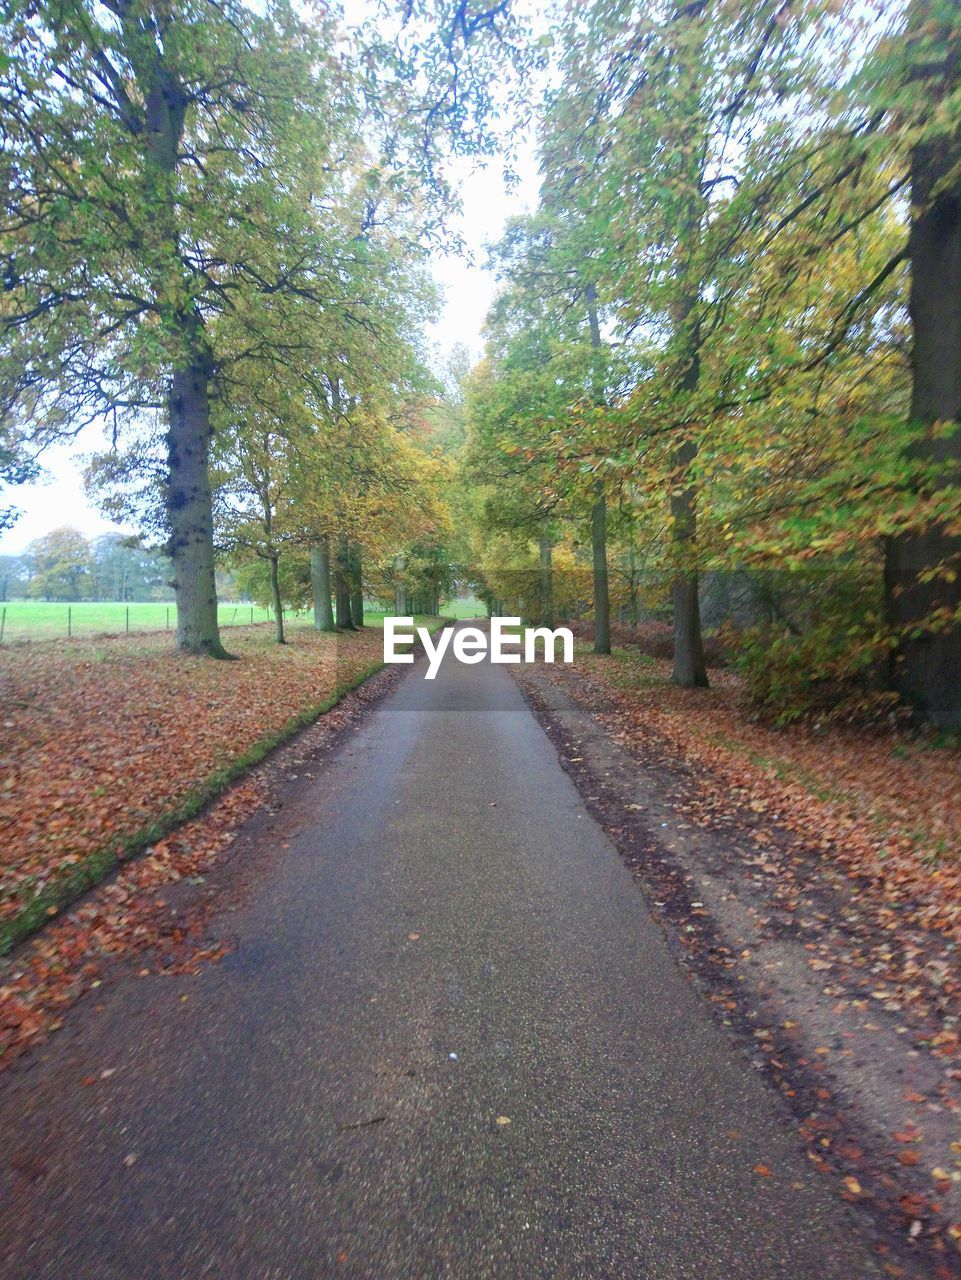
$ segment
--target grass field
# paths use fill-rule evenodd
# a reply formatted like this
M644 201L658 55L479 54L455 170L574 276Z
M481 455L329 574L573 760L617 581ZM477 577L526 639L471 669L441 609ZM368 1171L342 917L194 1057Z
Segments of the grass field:
M487 615L486 607L480 600L473 597L467 598L457 598L443 602L441 610L442 615L457 619L486 619Z
M3 642L38 640L62 640L103 635L176 629L176 605L163 603L57 603L34 601L13 601L0 605ZM219 620L222 627L270 622L272 616L269 610L248 604L223 603L219 607ZM469 618L485 614L483 605L475 599L457 599L444 604L443 613L448 617ZM307 612L297 615L289 615L286 620L289 626L312 625L312 613ZM381 625L385 613L368 609L364 620L370 625Z
M32 601L13 601L0 606L0 619L5 614L3 633L4 642L16 640L47 640L77 637L124 633L128 628L132 632L171 629L176 627L176 608L174 604L156 603L59 603ZM267 621L270 616L267 610L246 604L222 604L219 609L219 618L221 626Z

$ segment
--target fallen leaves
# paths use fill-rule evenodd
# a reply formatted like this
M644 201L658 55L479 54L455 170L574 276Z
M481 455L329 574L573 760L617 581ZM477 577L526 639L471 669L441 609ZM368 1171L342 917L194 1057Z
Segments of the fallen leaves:
M266 636L243 637L231 632L231 646L241 654L237 662L219 663L137 649L143 637L79 645L66 650L42 644L0 654L0 684L21 689L26 718L17 721L25 742L42 733L51 737L36 768L24 743L3 741L3 761L17 760L18 801L0 797L0 822L9 842L3 847L3 911L10 913L64 864L64 846L79 860L105 828L123 829L125 802L157 810L225 760L232 759L374 665L381 652L380 631L365 633L346 642L297 630L286 648L269 647ZM230 786L201 816L181 824L68 910L64 911L0 967L0 1065L6 1066L26 1048L63 1025L63 1013L85 991L99 987L109 963L129 952L152 958L139 974L190 972L223 956L224 946L203 936L210 902L185 914L171 908L166 895L172 885L202 886L230 844L236 829L269 795L260 770ZM92 786L90 772L104 724L90 712L89 667L94 689L119 711L112 729L105 733L116 789ZM163 749L138 750L138 718L123 714L124 699L138 697L157 707L169 695L154 736ZM363 690L340 704L308 733L314 747L332 738L363 707ZM43 838L43 812L28 812L30 804L42 805L55 781L60 790L57 801L62 843L52 847ZM90 659L93 648L107 652L103 664Z
M751 1055L796 1112L813 1167L836 1178L838 1195L876 1209L902 1240L907 1235L934 1260L934 1275L955 1276L960 1240L947 1231L961 1201L961 1160L950 1169L949 1147L961 1110L956 1082L961 1080L961 965L961 754L920 737L857 733L850 728L775 730L753 722L741 707L736 678L721 671L710 691L682 691L669 683L669 669L619 653L612 659L581 655L573 665L515 672L565 764L582 755L585 765L572 767L579 785L701 976L711 1001L752 1041ZM848 1106L859 1089L868 1089L885 1123L875 1129ZM569 703L547 690L558 685Z
M0 701L9 708L0 735L0 924L10 921L53 886L82 874L92 856L125 856L141 833L150 844L150 825L183 807L256 747L381 660L382 637L379 629L345 639L295 628L286 647L273 645L264 629L240 627L231 633L234 662L200 660L169 652L169 638L149 636L121 637L63 645L48 643L13 646L0 651Z

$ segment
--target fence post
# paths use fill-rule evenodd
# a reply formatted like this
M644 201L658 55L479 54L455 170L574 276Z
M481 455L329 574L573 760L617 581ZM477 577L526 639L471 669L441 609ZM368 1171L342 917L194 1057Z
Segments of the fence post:
M5 604L0 613L0 642L2 642L5 628L5 624L7 609Z
M129 604L126 608L126 632L129 636L129 620L130 622L129 615Z
M251 606L250 613L250 621L252 625L254 621L254 610L253 606Z
M169 605L166 608L166 624L165 629L169 631L170 627L170 614Z
M68 638L71 638L72 634L72 607L68 605Z

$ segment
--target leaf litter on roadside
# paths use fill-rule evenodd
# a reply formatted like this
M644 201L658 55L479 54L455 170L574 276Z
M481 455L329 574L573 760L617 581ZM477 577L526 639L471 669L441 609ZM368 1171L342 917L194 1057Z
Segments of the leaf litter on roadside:
M6 710L0 757L4 779L0 795L0 920L11 915L53 876L104 845L109 838L135 831L225 766L377 664L383 647L379 629L350 638L349 644L297 629L285 647L271 646L264 630L238 628L230 636L238 661L218 662L174 656L154 637L109 638L67 646L44 644L12 647L0 654L0 689ZM84 991L97 986L111 960L127 952L162 955L164 972L185 972L222 954L221 944L204 944L204 912L177 913L163 896L176 882L199 884L220 859L240 824L267 798L262 769L232 785L195 818L176 827L43 928L0 965L0 1066L6 1066L32 1043L62 1026L64 1012ZM322 718L325 733L333 734L350 718L343 702Z
M619 653L613 660L581 654L573 667L539 668L539 674L584 708L610 739L643 763L667 767L686 782L669 792L677 832L657 831L670 858L676 835L691 827L712 833L731 847L724 874L743 910L746 901L737 884L751 886L750 901L767 903L754 922L762 934L791 936L802 949L835 1021L838 1043L809 1038L807 1009L783 1020L777 1034L754 1030L755 1042L785 1098L800 1107L794 1068L801 1067L811 1082L810 1113L800 1127L816 1168L840 1171L839 1194L848 1200L895 1206L909 1240L932 1244L938 1277L961 1274L961 1152L925 1162L919 1149L897 1156L898 1139L923 1140L916 1118L939 1130L941 1142L961 1124L958 1020L961 1009L961 753L942 747L928 736L808 727L776 730L756 721L742 702L736 676L713 670L711 691L685 691L670 685L668 664L638 663L636 680L631 657ZM932 1090L902 1089L895 1100L904 1124L892 1123L879 1177L866 1179L866 1154L848 1133L848 1120L833 1094L834 1076L850 1054L845 1019L857 1013L862 1047L884 1019L898 1031L905 1069L927 1060L938 1083ZM685 888L679 940L688 951L706 946L722 972L759 964L750 948L726 948L716 929L703 931L710 912ZM625 795L613 830L651 822L648 806ZM739 985L710 997L730 1017L746 997L743 972ZM562 754L569 764L581 755L584 745L565 729ZM593 792L606 786L592 775L584 780ZM667 885L654 895L665 908ZM889 1274L906 1274L888 1259Z

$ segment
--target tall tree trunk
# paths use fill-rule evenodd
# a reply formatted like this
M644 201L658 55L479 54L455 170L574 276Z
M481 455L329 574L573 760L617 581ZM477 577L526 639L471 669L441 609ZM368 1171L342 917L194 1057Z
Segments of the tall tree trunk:
M552 550L553 545L550 535L543 531L539 537L540 620L543 625L553 627L554 621Z
M917 145L912 157L912 222L909 241L911 278L909 306L913 329L913 378L911 418L919 427L961 421L961 147L952 137ZM936 726L953 730L961 729L961 625L957 622L961 601L961 539L936 524L924 530L891 538L886 547L885 581L888 618L900 640L892 663L892 685ZM961 484L961 432L935 438L930 431L910 450L913 459L943 465L938 487ZM937 613L951 622L935 629L929 624ZM956 62L951 70L955 89L960 79Z
M672 488L670 503L672 518L672 537L677 565L672 584L674 647L673 682L683 688L708 687L699 608L699 579L697 570L688 563L696 536L696 492L694 484L686 484L679 488ZM685 475L696 454L696 445L687 439L675 453L676 466L681 476Z
M697 531L697 490L690 477L690 469L697 455L697 445L687 425L681 427L682 437L674 452L670 504L672 522L671 531L675 568L672 586L674 649L673 683L685 688L708 687L699 605L699 577L694 561ZM681 391L692 392L697 388L700 376L699 335L689 322L695 301L691 298L683 302L675 319L676 332L687 347L682 356L685 362L680 383Z
M355 628L361 629L364 625L363 586L362 575L362 552L361 545L355 541L351 541L349 548L350 570L350 605L351 619Z
M209 360L203 351L183 367L173 370L168 401L167 462L165 504L170 533L169 549L173 565L173 586L177 608L176 647L183 652L223 658L228 656L221 643L218 625L211 495L208 470L210 442Z
M275 554L269 556L269 569L271 594L275 618L275 639L278 644L285 644L283 609L279 579L279 557Z
M328 536L324 535L310 547L310 567L313 604L314 630L333 633L335 627L333 611L329 540Z
M394 560L395 578L395 616L407 616L407 596L406 583L403 577L405 562L403 555L398 555Z
M336 625L339 630L354 630L351 614L350 569L348 540L346 535L339 535L335 579Z
M593 572L594 642L593 650L595 654L609 655L611 651L609 581L607 555L607 506L602 484L598 482L596 499L592 509L591 532Z
M591 515L591 532L593 575L594 642L593 650L594 654L609 655L611 651L610 638L610 606L607 552L607 505L603 482L598 480L595 485L595 499ZM598 318L596 286L589 282L585 289L589 330L592 347L597 356L603 346ZM604 387L600 368L595 366L593 391L595 403L602 404L604 400Z
M181 283L188 284L189 270L183 263L174 192L180 160L189 96L130 6L124 6L119 21L132 62L133 74L143 95L147 126L145 133L147 162L144 174L144 193L152 211L157 242L169 250L169 260L151 282L166 325L180 337L180 355L175 359L168 392L167 467L165 495L177 612L176 645L183 652L227 658L219 636L214 561L212 507L208 468L211 437L209 391L212 363L201 316L195 308L169 305L171 265L181 272Z
M637 572L637 562L633 526L631 526L629 535L630 539L629 548L629 590L628 617L631 627L636 629L639 622L639 606Z

